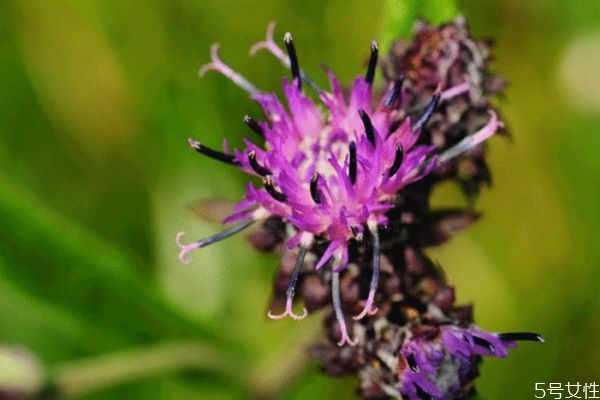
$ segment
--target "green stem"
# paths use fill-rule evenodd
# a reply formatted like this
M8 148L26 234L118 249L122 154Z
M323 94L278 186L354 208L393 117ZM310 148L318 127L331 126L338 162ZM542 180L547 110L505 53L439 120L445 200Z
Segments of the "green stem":
M51 373L51 386L57 390L61 398L76 398L110 388L142 379L159 376L169 373L191 370L208 370L226 375L234 380L241 375L234 368L236 364L214 348L203 343L195 341L173 341L155 345L103 355L77 361L71 361L56 366Z

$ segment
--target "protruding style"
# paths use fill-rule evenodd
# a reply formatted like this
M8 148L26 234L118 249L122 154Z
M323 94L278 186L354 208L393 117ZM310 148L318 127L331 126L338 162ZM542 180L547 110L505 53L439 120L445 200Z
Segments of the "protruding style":
M390 178L394 176L399 170L402 164L404 153L403 147L399 143L396 147L394 159L393 163L389 170L388 175Z
M193 251L210 245L216 242L223 240L245 229L255 222L253 219L248 219L223 231L196 242L185 244L180 241L185 232L179 232L176 237L176 243L180 250L179 259L183 264L188 264L192 261L188 254Z
M371 119L367 113L364 109L359 109L358 112L363 125L365 134L372 145L375 146L375 131Z
M388 107L392 107L400 100L403 82L404 82L404 75L400 75L400 76L394 83L392 89L385 99L385 106Z
M356 183L357 171L357 162L356 145L354 141L351 141L349 147L349 163L348 167L349 169L348 176L352 184Z
M368 296L363 309L358 315L354 316L354 320L359 320L368 315L375 315L378 310L374 305L375 295L377 291L380 272L380 242L377 224L375 223L369 223L369 229L371 234L373 250L372 263L372 277L370 283Z
M192 139L188 139L188 142L192 148L193 148L198 152L213 159L235 166L239 166L241 164L234 159L236 158L232 155L223 153L212 149L204 145L197 141Z
M297 83L298 90L301 90L302 86L302 81L298 59L295 47L291 33L287 32L284 37L284 42L287 50L290 63L290 68L294 79Z
M301 244L298 254L292 273L286 292L286 304L284 312L280 314L275 314L270 311L268 313L268 317L275 320L284 318L285 316L289 316L293 319L298 320L305 318L308 314L307 309L303 308L302 314L298 315L293 312L293 303L296 285L298 280L299 273L304 261L307 252L307 248Z
M414 124L412 128L414 132L418 131L428 122L439 103L441 95L441 92L437 91L432 97L425 110L420 117Z
M372 41L371 43L370 56L367 71L365 75L365 81L370 85L374 84L373 83L377 66L378 56L378 45L376 41Z
M340 293L340 272L335 271L336 267L334 266L334 270L333 274L332 279L332 299L336 318L339 326L341 337L340 341L338 342L338 346L342 346L346 344L355 345L357 344L357 341L350 338L341 302Z
M319 179L319 174L314 174L312 180L311 178L310 187L310 191L311 197L315 203L316 204L321 204L321 195L318 187Z
M255 133L259 136L263 138L264 138L264 131L262 127L252 118L250 116L246 115L244 118L244 123Z
M252 169L259 175L265 177L272 174L272 173L269 169L264 167L265 166L260 165L256 159L256 153L255 151L251 151L248 155L248 157L249 163Z

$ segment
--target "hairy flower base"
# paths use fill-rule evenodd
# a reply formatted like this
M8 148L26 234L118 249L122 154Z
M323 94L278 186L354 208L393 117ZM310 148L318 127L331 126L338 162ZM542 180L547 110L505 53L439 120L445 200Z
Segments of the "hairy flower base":
M391 83L383 95L374 102L372 85L377 64L378 46L372 41L370 59L366 74L355 79L348 96L344 96L340 84L331 71L326 70L331 89L328 93L320 88L301 70L291 34L284 35L287 57L273 40L273 24L267 30L267 38L253 47L252 52L262 49L270 51L292 70L292 81L282 79L287 108L274 94L262 92L219 59L217 45L213 45L210 63L201 68L200 74L214 70L228 77L261 105L267 121L258 121L246 116L245 123L265 141L264 146L259 146L246 139L246 148L232 153L213 150L192 139L188 143L198 152L262 179L263 187L248 184L244 200L235 207L235 212L225 222L243 221L218 234L194 243L184 244L177 240L181 261L188 263L190 252L225 238L247 227L254 221L277 217L290 225L292 234L287 243L288 248L298 248L300 256L316 243L326 243L326 248L313 267L318 270L330 262L333 270L331 282L332 303L341 331L339 345L356 343L347 332L340 296L339 275L346 267L349 259L348 246L351 241L362 242L367 235L373 248L372 273L370 288L362 310L355 317L359 319L377 312L374 304L379 278L379 235L386 230L389 221L386 214L396 205L398 193L461 154L477 146L495 133L503 125L491 110L488 121L478 130L442 152L437 152L435 146L418 144L423 130L438 105L469 90L470 82L462 82L443 91L441 86L431 93L429 102L416 118L410 119L404 103L403 78ZM300 320L303 316L291 312L298 272L294 272L289 283L285 311L280 315L269 313L269 317L277 319L285 315ZM315 91L321 106L301 90L304 81ZM296 270L304 263L304 257L299 256Z

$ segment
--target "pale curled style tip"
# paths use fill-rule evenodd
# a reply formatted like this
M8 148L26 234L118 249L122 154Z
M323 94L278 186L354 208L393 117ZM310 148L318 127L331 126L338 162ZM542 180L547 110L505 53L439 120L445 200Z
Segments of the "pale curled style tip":
M334 272L332 278L332 297L336 319L338 323L340 331L341 337L337 344L340 348L346 344L349 344L350 346L354 346L358 344L358 339L351 339L349 335L348 330L343 311L341 302L340 293L340 284L339 280L340 272Z
M278 59L285 63L287 59L285 54L274 41L274 31L276 26L276 22L272 20L267 27L266 36L266 40L258 42L251 47L249 52L252 57L261 50L266 50L272 53Z
M185 265L189 265L192 261L192 259L189 253L197 249L196 244L197 243L183 244L180 239L184 236L185 232L181 231L176 236L176 243L180 250L178 257L181 263Z
M286 304L285 311L280 314L274 314L270 309L267 315L271 319L278 320L288 316L295 320L300 320L305 318L308 314L308 310L304 307L301 315L295 314L293 311L293 303L296 285L297 283L300 270L304 262L305 257L307 253L307 246L303 243L300 247L299 251L289 283L286 292Z
M305 318L308 314L307 308L303 307L302 314L299 315L293 312L293 301L290 299L286 299L286 304L285 311L280 314L276 314L269 310L267 314L268 317L273 320L279 320L284 318L288 316L295 320L301 320Z
M252 96L260 94L262 92L258 89L244 77L232 69L219 58L218 51L220 47L219 43L216 43L211 46L211 62L206 64L200 68L198 72L200 76L204 76L205 73L212 70L220 73L231 80L232 82Z
M192 251L200 249L227 238L245 229L256 221L253 219L248 219L237 224L214 235L210 236L198 241L186 244L182 243L181 239L185 232L179 232L176 236L176 243L180 250L179 256L179 260L185 265L189 264L192 260L189 255Z
M374 306L375 295L377 291L380 272L380 243L377 225L375 224L369 224L369 227L373 240L372 276L370 284L368 296L363 309L359 314L353 317L354 320L359 320L368 315L373 316L378 312L378 308Z
M257 42L251 47L249 52L252 57L260 51L265 50L269 52L281 62L283 66L292 71L297 73L300 79L310 87L310 88L317 93L321 93L322 89L299 67L294 71L293 64L290 57L284 51L274 40L274 32L276 24L273 20L267 27L265 40ZM284 42L288 47L288 44L293 43L291 33L287 32L284 36Z

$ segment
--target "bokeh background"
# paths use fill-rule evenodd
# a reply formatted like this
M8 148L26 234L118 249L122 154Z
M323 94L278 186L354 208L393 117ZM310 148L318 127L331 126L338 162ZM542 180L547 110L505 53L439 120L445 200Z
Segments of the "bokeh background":
M241 235L194 254L194 263L186 268L178 262L174 236L183 229L191 240L220 230L213 217L224 210L217 202L208 214L198 208L198 199L240 200L245 176L194 153L185 142L190 135L218 148L225 137L235 146L248 131L242 123L243 114L260 115L258 108L243 92L215 73L199 79L195 71L209 60L210 43L222 42L221 57L260 87L278 90L285 70L267 53L248 58L248 47L263 38L268 21L278 21L278 36L292 30L303 67L320 82L326 81L318 65L324 62L346 83L363 71L371 39L390 40L384 1L186 0L59 0L3 0L0 4L0 358L0 386L10 380L33 387L49 381L69 398L102 399L251 399L353 398L356 380L323 378L303 350L321 334L319 314L302 321L273 322L264 317L277 257L255 253ZM537 331L546 335L546 344L523 343L505 359L486 359L478 385L482 399L533 399L535 382L600 382L600 303L597 296L600 272L600 8L582 0L397 1L402 18L394 28L398 36L407 36L417 14L439 23L463 12L475 35L496 38L494 68L510 82L501 106L513 138L492 138L488 147L495 184L482 194L476 206L485 216L474 226L430 254L445 267L463 302L474 302L477 323L488 331ZM434 204L459 204L463 201L457 188L445 186L435 194ZM40 368L14 347L25 348L39 360Z

